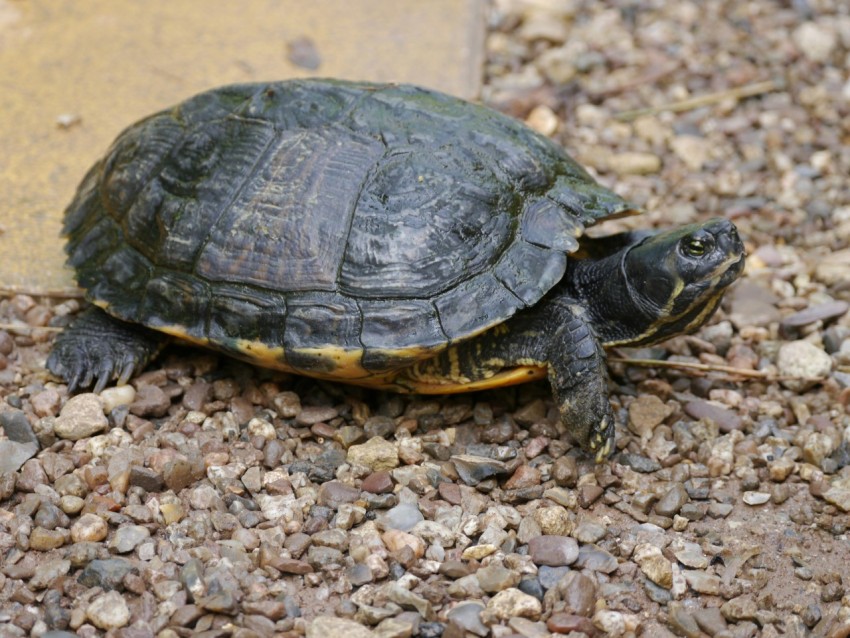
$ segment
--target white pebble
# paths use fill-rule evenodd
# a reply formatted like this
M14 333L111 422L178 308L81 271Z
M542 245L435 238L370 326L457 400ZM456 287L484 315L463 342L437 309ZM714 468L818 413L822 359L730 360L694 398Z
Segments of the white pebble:
M743 501L747 504L753 506L763 505L768 502L770 498L770 494L768 493L752 491L748 491L743 493Z
M118 592L112 591L95 598L89 605L86 610L86 614L89 620L97 627L104 630L116 629L125 626L128 622L130 618L130 611L123 597Z
M129 385L123 385L104 389L99 395L103 403L103 411L108 414L117 407L131 404L135 400L136 392L133 386Z

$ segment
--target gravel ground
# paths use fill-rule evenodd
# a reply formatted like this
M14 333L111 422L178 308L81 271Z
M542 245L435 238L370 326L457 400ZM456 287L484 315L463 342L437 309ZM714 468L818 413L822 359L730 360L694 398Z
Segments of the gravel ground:
M536 637L547 636L850 636L850 415L850 10L843 0L720 2L499 0L491 9L485 100L557 139L605 181L652 212L617 226L666 226L720 214L734 219L749 248L747 271L709 327L655 348L611 353L619 449L612 461L596 466L574 449L559 425L547 387L542 384L443 399L394 396L272 373L193 349L173 348L130 386L72 397L43 370L51 339L81 305L75 300L0 297L0 549L0 636L159 636ZM649 368L622 360L655 360Z

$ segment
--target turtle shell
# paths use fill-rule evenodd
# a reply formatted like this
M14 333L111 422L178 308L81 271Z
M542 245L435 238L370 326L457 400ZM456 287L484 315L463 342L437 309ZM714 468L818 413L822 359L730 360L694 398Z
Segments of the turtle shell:
M402 367L503 322L519 310L534 304L564 276L567 254L575 249L584 227L606 217L633 212L632 207L596 182L559 147L508 116L446 95L416 87L321 80L299 80L276 83L235 85L206 92L133 125L119 136L106 156L90 170L65 214L68 258L89 298L119 319L136 322L267 365L328 378L365 379Z

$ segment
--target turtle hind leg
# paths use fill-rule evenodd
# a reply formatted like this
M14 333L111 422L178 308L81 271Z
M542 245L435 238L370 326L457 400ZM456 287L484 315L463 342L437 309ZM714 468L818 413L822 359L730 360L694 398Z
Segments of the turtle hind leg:
M165 344L167 337L145 327L127 323L111 317L99 308L90 308L78 316L74 323L57 337L47 361L47 366L50 372L66 380L70 393L95 383L93 391L99 393L111 380L117 380L118 384L126 383L129 378L143 369L159 352Z

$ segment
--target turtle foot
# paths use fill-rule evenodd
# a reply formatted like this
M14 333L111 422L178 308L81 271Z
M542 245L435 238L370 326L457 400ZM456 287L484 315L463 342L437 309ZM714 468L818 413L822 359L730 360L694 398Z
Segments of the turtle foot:
M131 376L142 370L164 345L164 337L148 329L114 319L100 309L92 308L80 314L74 323L57 337L47 361L49 371L67 381L69 393L94 385L93 392L98 393L112 380L117 380L119 385L127 382Z

